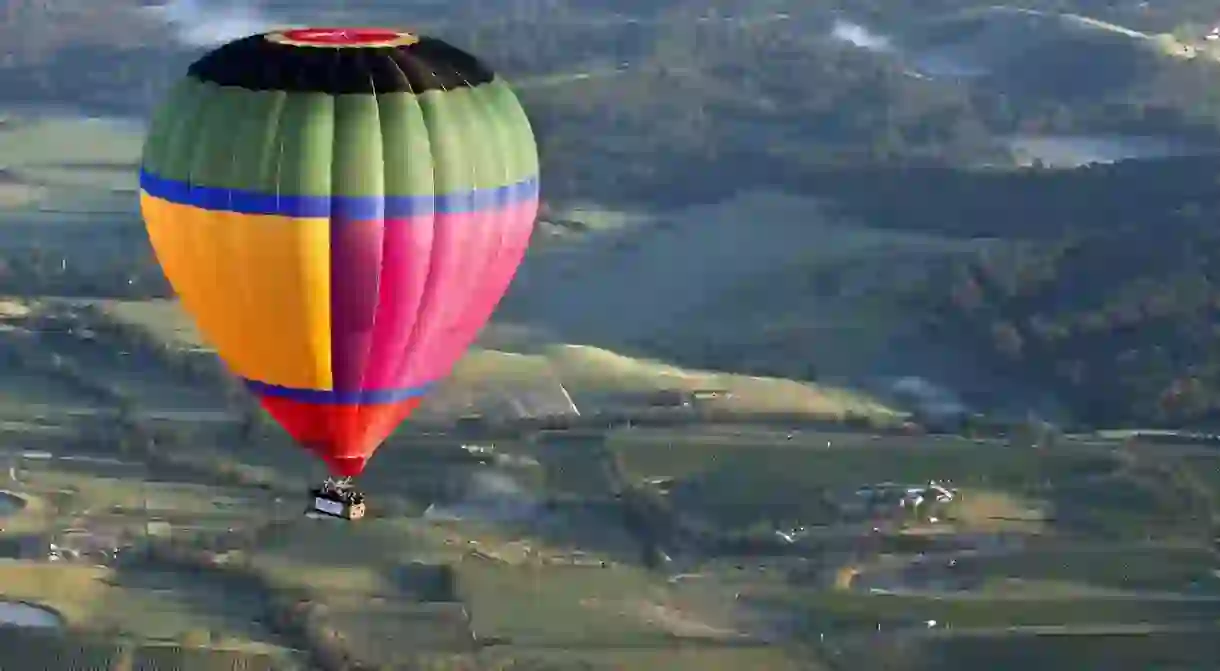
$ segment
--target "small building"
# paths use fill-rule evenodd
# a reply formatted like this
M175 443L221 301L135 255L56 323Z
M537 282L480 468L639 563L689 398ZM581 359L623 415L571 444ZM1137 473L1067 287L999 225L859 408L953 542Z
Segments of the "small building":
M905 485L887 482L864 486L857 489L846 500L839 503L839 508L842 513L853 516L870 515L887 510L894 511L906 508L918 508L927 503L948 503L954 500L955 492L934 480L924 485Z
M132 544L124 538L122 533L114 530L76 528L65 530L48 544L46 555L47 561L67 561L86 562L99 565L107 565L116 561L121 553L131 548Z
M672 476L653 476L645 479L645 484L664 494L670 494L677 483L677 479Z
M472 459L481 463L490 463L494 461L496 456L496 450L495 445L462 443L461 448Z

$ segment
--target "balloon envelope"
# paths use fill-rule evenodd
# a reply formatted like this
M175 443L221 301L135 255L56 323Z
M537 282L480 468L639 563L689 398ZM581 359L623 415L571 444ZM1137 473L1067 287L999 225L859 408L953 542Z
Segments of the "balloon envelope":
M359 473L375 449L418 404L427 390L450 372L507 289L528 245L538 205L538 158L529 122L509 86L473 57L437 39L381 29L304 29L246 37L218 48L195 62L156 112L146 141L141 172L141 208L151 242L164 273L205 337L278 422L341 477Z

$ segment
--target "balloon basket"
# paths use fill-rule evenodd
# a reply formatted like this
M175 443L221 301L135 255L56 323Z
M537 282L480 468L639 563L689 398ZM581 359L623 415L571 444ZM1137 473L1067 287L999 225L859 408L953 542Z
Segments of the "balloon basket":
M311 491L312 497L305 516L312 517L318 517L322 516L350 520L357 520L363 518L366 513L366 506L363 494L349 487L336 487L328 485L324 485Z

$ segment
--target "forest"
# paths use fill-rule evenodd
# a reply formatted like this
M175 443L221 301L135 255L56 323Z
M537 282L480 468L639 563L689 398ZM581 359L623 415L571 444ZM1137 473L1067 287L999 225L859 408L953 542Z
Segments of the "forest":
M961 347L963 355L997 370L1054 389L1064 397L1081 420L1095 426L1210 426L1220 415L1220 232L1215 225L1220 218L1220 159L1202 158L1135 162L1067 171L1034 170L1014 173L968 174L953 170L895 173L862 181L838 191L878 225L938 231L959 236L997 238L999 242L973 257L944 263L910 294L934 336Z
M1071 170L1015 169L1001 142L1010 134L1120 134L1174 137L1203 146L1220 146L1220 70L1214 62L1174 60L1122 41L1054 39L977 82L915 78L897 60L828 39L834 20L847 15L887 32L978 6L965 0L873 1L812 9L738 2L649 4L519 3L490 19L479 3L455 2L434 18L438 33L480 54L516 83L534 124L544 164L544 199L555 212L568 202L596 202L608 208L662 210L722 199L738 191L765 188L821 197L861 225L998 241L986 255L937 268L909 297L938 336L960 344L963 353L1009 373L1063 389L1081 418L1097 424L1205 422L1220 413L1220 263L1215 226L1220 209L1220 160L1209 156L1129 162ZM70 13L68 4L48 3L8 3L19 12L47 11L55 21L0 22L0 37L17 25L39 27L7 36L0 88L29 105L65 106L100 114L142 117L159 92L196 55L155 32L99 31L118 14ZM97 226L86 235L130 237L129 255L101 273L64 262L53 244L16 234L0 255L0 292L30 295L160 297L170 293L143 241L134 210L129 221ZM1155 4L1045 0L1029 8L1080 13L1152 33L1217 20L1214 3L1186 0ZM704 15L754 15L791 11L792 21L739 23L698 20ZM568 72L612 73L558 85L537 85L537 78ZM636 22L600 22L614 12L644 17Z

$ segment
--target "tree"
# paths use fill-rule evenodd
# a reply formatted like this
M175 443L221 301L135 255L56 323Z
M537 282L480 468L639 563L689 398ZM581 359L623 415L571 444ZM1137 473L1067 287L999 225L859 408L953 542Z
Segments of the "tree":
M259 408L247 403L242 413L238 428L239 441L246 445L261 441L266 435L268 427L268 416Z
M992 333L995 349L1002 355L1010 359L1016 359L1021 357L1024 347L1024 340L1017 328L1012 323L1001 322L993 325Z
M138 426L138 418L136 404L128 397L124 396L119 398L114 412L115 414L114 420L116 429L122 432L129 433L135 431Z

